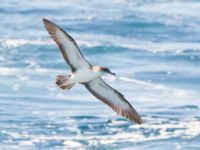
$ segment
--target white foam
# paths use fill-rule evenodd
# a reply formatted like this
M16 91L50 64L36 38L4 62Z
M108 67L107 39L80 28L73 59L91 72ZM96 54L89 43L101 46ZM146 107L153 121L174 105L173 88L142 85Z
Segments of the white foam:
M180 16L181 15L185 17L195 17L199 18L199 16L197 12L199 12L199 10L200 4L197 2L191 1L193 2L185 2L171 1L169 2L151 3L149 3L142 5L139 7L134 8L135 12L136 11L144 12L148 14L149 13L157 13L168 15Z
M155 52L168 52L181 53L183 50L190 49L200 50L199 47L200 47L200 43L190 42L162 42L142 41L135 38L128 38L119 36L115 36L106 34L98 34L100 35L92 34L81 34L77 33L73 35L78 38L75 38L79 46L93 47L100 46L110 46L126 48L133 49L138 49L150 51ZM6 40L0 40L0 44L4 46L5 47L11 47L15 48L23 45L31 45L29 44L38 45L53 45L54 43L49 39L38 39L34 40L20 39L8 39ZM5 59L0 57L0 61L5 61Z
M155 95L156 93L160 93L160 91L166 92L168 93L172 93L169 95L172 95L176 97L177 99L177 97L186 98L190 98L192 93L191 93L188 91L183 90L181 89L169 87L165 86L161 84L158 84L144 81L130 78L126 77L119 77L115 78L108 76L107 76L103 77L103 78L112 82L119 81L120 81L130 84L135 84L143 87L144 91L145 89L149 89L149 91L155 90L154 91Z
M81 46L82 45L89 46L87 47L99 46L103 45L104 46L110 46L126 48L135 49L139 49L154 52L168 52L181 53L183 50L190 49L200 50L200 43L198 42L155 42L144 40L146 41L142 41L132 37L126 38L128 37L115 36L107 34L97 34L99 35L93 34L87 34L81 35L83 34L78 34L78 36L81 42L79 43L79 39L78 42Z
M19 73L21 70L22 72L22 69L12 68L4 67L0 67L0 75L11 75Z
M158 140L173 138L176 138L191 139L199 135L200 133L200 122L197 120L180 120L180 121L174 124L170 123L152 124L148 124L146 123L142 125L132 125L131 124L130 129L135 129L131 131L129 130L128 132L119 130L119 131L116 130L117 134L105 135L95 135L91 134L83 135L85 134L75 135L66 136L56 135L38 135L22 133L4 131L4 134L6 134L10 136L10 138L17 139L23 139L19 141L19 145L28 145L30 146L41 142L45 142L45 143L52 140L57 141L64 141L63 143L66 147L67 148L77 148L79 149L84 147L88 147L101 144L114 144L120 142L132 142L130 143ZM84 145L77 141L86 141L90 144ZM144 134L147 132L153 132L147 136ZM172 132L167 129L173 129L174 131ZM30 141L26 140L22 140L27 138L31 140ZM117 127L110 127L112 129ZM154 131L156 131L156 134L154 134Z
M23 39L7 39L5 40L0 40L0 44L6 47L10 47L13 48L18 47L24 45L43 45L50 44L50 40L46 40L40 39L33 40L29 39L31 40Z
M144 104L150 106L153 104L155 106L159 105L159 107L172 107L175 105L179 106L180 104L185 105L199 105L198 96L199 95L197 91L192 89L188 90L189 89L183 89L179 87L173 87L169 85L165 85L157 83L143 81L126 77L119 77L114 80L109 78L110 77L106 76L104 78L106 82L107 82L114 88L124 94L124 95L130 102L138 104L139 102L138 106L142 106L142 103L146 103ZM173 100L173 103L169 102ZM142 108L143 107L139 108L142 109ZM118 83L121 82L123 83Z
M83 145L78 142L70 140L65 140L63 143L64 145L69 147L72 148L83 148Z

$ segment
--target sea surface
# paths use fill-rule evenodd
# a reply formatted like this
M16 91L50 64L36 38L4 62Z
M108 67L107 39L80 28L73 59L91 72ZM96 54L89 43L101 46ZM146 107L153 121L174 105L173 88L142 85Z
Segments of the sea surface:
M120 149L125 150L200 150L200 1L194 0L109 0L84 0L44 0L1 0L0 5L0 150L69 150L73 149L102 150ZM137 125L118 115L104 104L95 98L81 85L76 85L70 91L58 89L55 84L55 79L57 75L70 73L70 69L63 59L58 49L49 36L42 23L42 18L46 18L56 23L69 33L77 42L83 54L91 64L109 67L111 71L116 73L118 77L105 76L104 80L124 95L141 115L144 121L144 125Z

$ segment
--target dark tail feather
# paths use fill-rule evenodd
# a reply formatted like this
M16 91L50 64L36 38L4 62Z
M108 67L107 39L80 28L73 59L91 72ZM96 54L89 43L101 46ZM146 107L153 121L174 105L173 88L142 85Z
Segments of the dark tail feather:
M59 85L59 88L64 89L68 89L68 90L72 88L75 84L73 83L68 82L68 81L71 76L72 75L66 75L68 76L64 75L58 75L56 79L56 83L58 87Z

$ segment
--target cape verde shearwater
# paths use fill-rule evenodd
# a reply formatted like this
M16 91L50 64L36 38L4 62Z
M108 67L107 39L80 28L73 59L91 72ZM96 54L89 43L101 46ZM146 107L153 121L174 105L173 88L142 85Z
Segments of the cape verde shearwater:
M85 59L80 51L78 46L74 39L71 36L58 26L52 22L46 19L43 19L43 22L48 32L51 37L55 42L59 48L65 60L69 65L71 69L72 73L68 75L58 75L56 80L56 84L62 89L70 89L77 83L79 83L83 85L97 98L109 106L120 115L121 115L139 124L142 124L143 122L140 116L137 112L131 105L124 97L123 95L116 90L111 87L106 83L102 80L101 76L102 76L108 73L109 74L116 75L108 69L109 68L97 66L93 66Z

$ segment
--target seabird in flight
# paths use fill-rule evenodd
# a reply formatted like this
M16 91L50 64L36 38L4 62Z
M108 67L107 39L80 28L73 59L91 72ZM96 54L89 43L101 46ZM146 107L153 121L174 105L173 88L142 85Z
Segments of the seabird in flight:
M142 124L143 122L140 116L137 112L132 106L124 97L123 95L103 81L101 77L102 76L106 74L109 74L116 75L110 71L107 67L93 66L85 59L80 51L78 46L74 39L71 36L58 26L52 22L46 19L43 19L43 22L48 32L51 37L55 42L59 48L65 60L69 65L71 69L72 73L71 73L67 75L58 75L56 80L56 84L62 89L70 89L77 83L79 83L83 85L97 98L109 106L120 115L121 115L139 124Z

